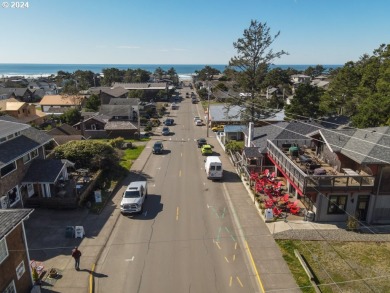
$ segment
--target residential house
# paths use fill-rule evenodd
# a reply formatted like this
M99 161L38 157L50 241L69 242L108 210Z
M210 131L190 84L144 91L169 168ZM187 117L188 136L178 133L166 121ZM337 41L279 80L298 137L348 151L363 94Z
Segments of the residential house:
M0 292L30 292L33 285L32 273L30 267L30 260L26 236L25 232L24 223L33 211L32 209L13 209L11 210L0 210Z
M389 137L390 127L381 127L365 129L352 129L330 130L309 121L294 121L279 123L254 129L253 139L250 139L248 131L246 134L250 147L257 147L262 155L260 159L260 170L273 166L278 174L286 179L286 189L297 198L301 199L307 209L315 214L315 221L321 222L336 221L345 222L350 215L368 223L390 223L390 141Z
M247 108L239 106L229 106L220 104L218 105L210 105L210 110L209 119L211 127L218 125L227 125L229 124L240 125L251 119L245 112ZM262 114L256 114L256 125L258 126L270 123L274 123L276 122L283 121L285 117L284 114L284 110L272 113L270 112ZM207 119L207 115L205 118Z
M51 136L56 144L56 145L60 145L65 144L71 141L79 140L83 140L85 139L82 134L81 136L81 131L65 123L60 126L58 126L48 131L47 130L47 134Z
M168 84L166 83L121 83L115 82L112 87L113 89L118 87L125 88L123 89L130 91L128 92L139 90L143 90L145 99L151 99L156 98L157 95L159 91L163 91L167 92L168 90Z
M28 88L32 91L39 89L40 89L44 90L46 95L54 95L58 94L58 90L57 85L53 82L52 82L45 80L40 80L36 81L31 81L28 86Z
M85 101L85 96L73 95L45 95L42 99L39 104L43 112L49 115L60 115L72 108L80 109L83 105Z
M0 99L6 99L12 97L13 97L19 100L19 101L28 102L32 102L33 100L32 92L27 88L1 88L0 86Z
M0 111L17 119L19 122L31 124L40 125L45 121L47 115L38 109L32 104L29 104L25 102L21 102L14 98L9 98L11 99L0 100Z
M127 99L115 98L110 100L112 104L104 105L100 106L99 114L92 116L87 115L81 122L74 125L74 127L81 131L82 135L87 138L113 138L117 137L132 138L138 130L137 123L137 99Z
M111 99L114 98L126 99L129 91L123 88L123 87L117 86L119 87L112 88L106 87L102 87L90 88L89 90L92 94L99 95L101 103L101 105L108 104L109 104Z
M34 202L34 206L38 206L52 203L59 206L60 197L68 197L64 202L76 203L75 192L75 188L71 182L64 182L68 179L67 166L66 162L59 160L52 160L46 159L45 149L52 140L52 138L44 132L36 129L29 125L18 122L13 117L7 116L0 116L0 205L2 209L32 206Z

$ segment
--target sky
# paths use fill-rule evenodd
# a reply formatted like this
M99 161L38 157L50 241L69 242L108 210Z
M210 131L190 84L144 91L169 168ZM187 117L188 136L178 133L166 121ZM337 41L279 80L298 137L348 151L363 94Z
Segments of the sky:
M28 8L11 8L12 3L1 0L0 15L0 63L140 64L228 64L229 60L237 54L233 44L250 25L251 19L267 24L272 35L281 32L270 47L275 52L283 50L290 54L274 60L273 64L301 64L342 65L349 61L358 61L363 54L370 54L382 44L390 44L390 0L205 0L192 1L186 0L114 0L108 1L86 0L27 0Z

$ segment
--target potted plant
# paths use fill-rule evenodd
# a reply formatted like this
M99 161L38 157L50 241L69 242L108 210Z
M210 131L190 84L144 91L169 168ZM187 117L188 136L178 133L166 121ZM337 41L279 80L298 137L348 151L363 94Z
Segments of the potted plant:
M357 218L353 216L348 216L348 219L346 224L347 226L347 230L350 231L357 231L359 228L359 222Z

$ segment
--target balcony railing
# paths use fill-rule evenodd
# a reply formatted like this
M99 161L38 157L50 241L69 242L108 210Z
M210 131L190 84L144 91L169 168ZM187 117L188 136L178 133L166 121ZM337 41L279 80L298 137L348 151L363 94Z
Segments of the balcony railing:
M286 141L272 141L267 140L268 155L289 178L302 192L312 189L340 189L359 190L363 188L370 188L374 186L375 176L355 175L346 175L337 172L331 175L308 175L298 166L299 165L287 156L280 147L286 145ZM305 147L310 145L310 140L296 140L292 141L289 141L288 144L294 144L298 146Z

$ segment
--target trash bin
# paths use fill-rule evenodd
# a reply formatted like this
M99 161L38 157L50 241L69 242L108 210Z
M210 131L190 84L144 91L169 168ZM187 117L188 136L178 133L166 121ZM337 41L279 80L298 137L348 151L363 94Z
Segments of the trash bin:
M82 226L76 226L75 229L75 236L73 237L78 238L83 238L85 235L84 227Z
M67 226L66 229L66 235L65 233L66 238L74 238L74 226Z
M306 214L306 220L310 222L313 222L315 217L315 213L312 211L308 211Z

